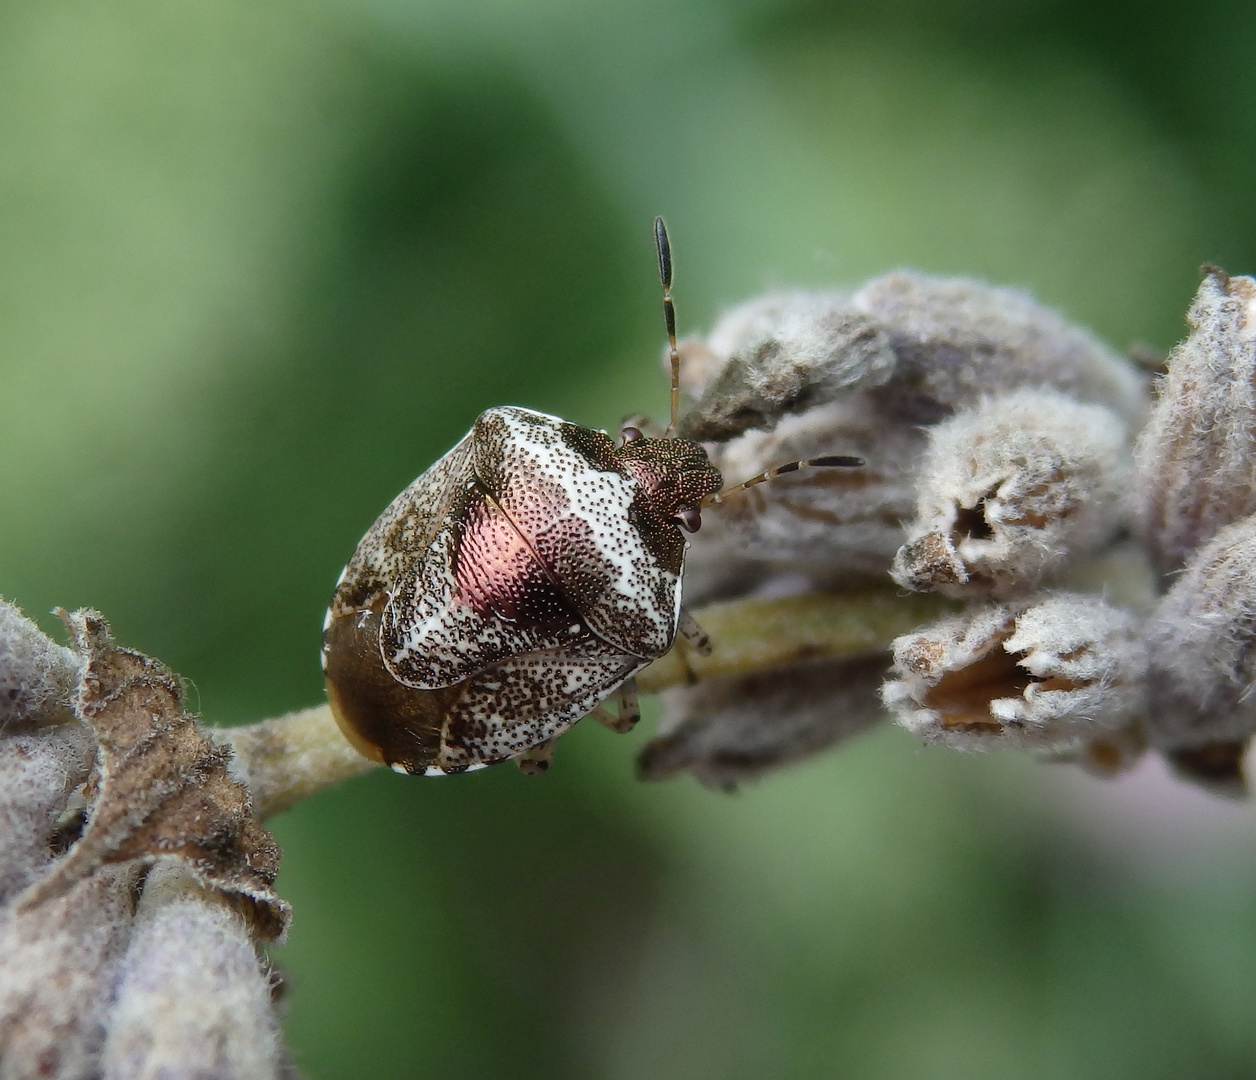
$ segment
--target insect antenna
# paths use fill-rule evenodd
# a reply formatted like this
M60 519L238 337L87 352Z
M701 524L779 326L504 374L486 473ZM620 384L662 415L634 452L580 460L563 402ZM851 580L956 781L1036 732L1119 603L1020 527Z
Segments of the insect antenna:
M771 480L781 475L812 467L836 467L851 468L864 466L865 461L858 457L839 455L832 455L792 461L767 470L750 479L707 496L699 503L702 508L721 503L730 496L754 486Z
M655 217L654 229L660 280L663 292L663 311L669 346L671 385L670 420L664 438L674 437L678 423L680 388L680 361L677 345L675 323L675 311L671 295L672 273L672 262L670 244L665 224L661 217Z

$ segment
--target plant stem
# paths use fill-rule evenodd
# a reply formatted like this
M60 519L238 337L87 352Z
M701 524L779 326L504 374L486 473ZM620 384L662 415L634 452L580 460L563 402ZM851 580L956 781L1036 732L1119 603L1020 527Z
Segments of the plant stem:
M236 728L222 729L217 733L234 749L233 772L252 792L255 816L265 819L328 787L379 767L379 763L365 758L352 748L341 733L329 707L324 704Z
M714 646L709 656L699 656L683 642L637 675L638 690L651 693L705 679L761 671L809 659L865 656L883 651L895 637L956 608L955 603L931 594L904 594L892 587L877 587L855 592L809 594L768 599L743 599L710 605L694 613ZM361 756L344 740L327 704L219 732L235 751L235 772L253 793L255 813L265 819L328 787L379 767L377 763Z

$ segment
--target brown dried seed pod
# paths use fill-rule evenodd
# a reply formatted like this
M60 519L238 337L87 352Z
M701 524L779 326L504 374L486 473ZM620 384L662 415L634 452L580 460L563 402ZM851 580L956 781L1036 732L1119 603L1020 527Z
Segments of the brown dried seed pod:
M726 789L786 763L798 760L870 727L886 715L877 694L885 669L885 657L880 654L873 657L805 662L753 675L717 678L662 693L665 716L656 737L643 749L637 767L642 779L656 780L687 770L705 785Z
M1252 476L1252 462L1256 457L1256 281L1249 277L1231 277L1213 268L1202 281L1187 317L1191 333L1170 355L1167 375L1161 380L1157 402L1139 440L1136 455L1144 531L1157 566L1164 575L1181 568L1194 550L1226 526L1256 510L1256 488Z
M891 573L897 583L915 590L935 589L959 595L979 589L1003 594L1029 589L1072 555L1092 551L1111 538L1123 523L1131 471L1124 423L1113 411L1101 405L1081 404L1055 391L1037 388L991 397L929 430L929 445L919 468L916 518L907 527L907 542L897 553Z
M1222 781L1227 773L1232 781L1239 781L1241 750L1256 730L1256 585L1256 518L1256 514L1226 527L1195 553L1154 612L1149 631L1151 706L1148 723L1152 743L1191 774Z
M1145 653L1134 616L1093 597L1070 593L979 607L894 641L894 676L883 687L883 700L902 727L927 740L960 749L985 749L997 746L1056 751L1067 750L1113 736L1143 712L1145 692Z

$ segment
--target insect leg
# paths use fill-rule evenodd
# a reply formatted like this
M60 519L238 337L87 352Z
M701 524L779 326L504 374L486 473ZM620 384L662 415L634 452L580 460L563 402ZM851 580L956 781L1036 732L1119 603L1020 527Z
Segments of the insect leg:
M614 710L606 702L596 707L589 715L614 732L623 734L632 730L641 717L635 679L628 679L619 687L608 701L614 701Z
M681 607L678 620L677 631L680 636L687 646L700 656L709 656L712 651L711 639L686 608Z
M548 770L553 758L557 737L540 743L513 759L520 771L525 775L539 775L544 773Z

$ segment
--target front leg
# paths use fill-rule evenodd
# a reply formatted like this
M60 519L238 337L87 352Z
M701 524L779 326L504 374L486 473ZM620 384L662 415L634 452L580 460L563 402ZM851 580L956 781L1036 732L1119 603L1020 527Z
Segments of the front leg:
M690 652L702 656L709 656L712 651L712 645L709 637L686 608L681 606L677 626L678 639L674 645L674 651L685 672L687 682L690 686L700 681L690 662Z
M680 610L677 629L679 635L686 645L698 655L703 656L709 656L712 651L712 645L709 637L687 609L682 606Z

